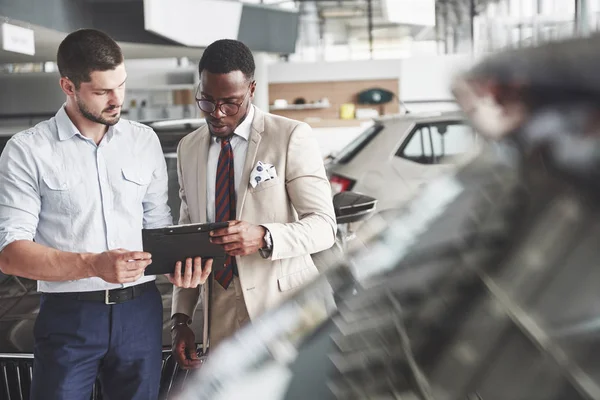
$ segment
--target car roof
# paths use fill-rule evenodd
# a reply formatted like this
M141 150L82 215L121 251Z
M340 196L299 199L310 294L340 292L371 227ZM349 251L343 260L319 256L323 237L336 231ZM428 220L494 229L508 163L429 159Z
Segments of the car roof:
M438 122L451 120L460 121L465 120L465 117L463 113L459 111L445 111L443 112L427 112L409 113L389 115L380 117L375 119L376 123L405 122L411 123L416 122Z
M189 118L185 119L170 119L151 121L147 121L141 122L158 132L162 131L187 130L190 132L206 124L205 119L201 118Z

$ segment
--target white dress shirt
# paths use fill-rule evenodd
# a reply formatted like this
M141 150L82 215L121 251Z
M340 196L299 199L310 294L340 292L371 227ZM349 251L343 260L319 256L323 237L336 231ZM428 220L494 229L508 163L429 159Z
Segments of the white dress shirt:
M244 121L235 129L234 134L231 139L231 144L234 155L234 166L235 184L236 196L239 187L245 163L250 135L254 116L254 105L251 105L249 112ZM218 161L221 149L221 145L217 138L213 136L209 147L207 171L207 193L206 191L207 216L208 222L215 222L215 201L216 177Z
M155 132L145 125L121 119L117 124L111 127L98 145L92 140L81 135L68 116L63 106L54 117L12 137L0 158L0 251L15 240L33 240L40 244L63 251L100 253L112 249L122 248L132 251L142 250L141 228L152 228L170 225L172 220L168 204L167 169L159 140ZM156 279L152 276L144 276L136 282L123 285L108 283L97 277L74 281L54 282L38 281L38 290L42 292L79 292L112 289L134 285Z

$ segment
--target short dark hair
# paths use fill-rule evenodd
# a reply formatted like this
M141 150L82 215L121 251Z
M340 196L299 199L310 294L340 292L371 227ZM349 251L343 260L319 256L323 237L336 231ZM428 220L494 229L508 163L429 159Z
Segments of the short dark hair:
M61 77L67 77L72 81L76 88L79 88L81 82L87 82L91 81L91 73L95 71L105 71L114 69L123 62L123 57L121 49L117 43L109 36L105 33L94 29L81 29L71 33L63 40L59 46L57 54L57 64Z
M214 41L205 49L199 63L199 73L201 74L204 69L212 73L219 74L225 74L239 70L250 80L254 78L255 64L251 50L243 43L237 40L225 39Z

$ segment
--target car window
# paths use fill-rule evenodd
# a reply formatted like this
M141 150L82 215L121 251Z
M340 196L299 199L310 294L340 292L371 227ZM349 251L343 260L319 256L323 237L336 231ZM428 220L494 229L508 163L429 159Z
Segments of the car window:
M177 155L174 151L170 153L166 153L164 154L167 167L168 177L168 204L171 210L172 217L175 224L179 223L181 201L179 195L179 186L177 168Z
M161 121L154 123L148 125L153 128L157 134L165 157L168 174L168 204L170 208L174 223L179 223L181 201L179 195L179 187L177 171L177 148L181 139L203 125L203 121L194 120L190 123L177 121Z
M164 154L176 152L179 141L185 136L191 133L205 124L204 119L194 119L190 120L169 120L152 122L147 124L157 133L160 140Z
M384 129L383 125L373 125L359 135L356 139L351 142L338 153L335 158L334 163L345 164L349 162L362 150Z
M416 162L425 163L432 158L432 147L430 130L430 126L422 126L417 128L410 136L402 152L402 157Z
M448 158L462 154L471 149L475 142L476 136L474 132L470 126L463 123L457 122L448 123L444 122L437 122L429 124L418 124L405 142L400 147L395 156L423 164L433 164L446 163Z
M168 130L162 129L164 130L155 130L158 136L164 153L175 153L180 140L185 136L194 131L193 130L185 129L178 129Z
M0 136L0 153L1 155L6 145L10 138L10 136Z

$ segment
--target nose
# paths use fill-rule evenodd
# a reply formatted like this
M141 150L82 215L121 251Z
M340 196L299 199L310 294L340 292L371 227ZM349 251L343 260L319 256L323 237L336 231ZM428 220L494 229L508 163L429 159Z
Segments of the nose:
M217 105L216 104L215 109L211 114L215 119L220 119L224 117L225 117L225 115L221 110L219 105Z
M125 96L124 90L115 90L111 92L112 94L111 98L109 100L109 105L119 107L123 104L124 100L124 94Z

